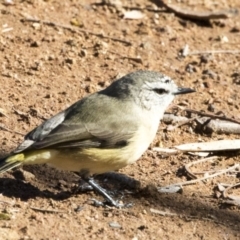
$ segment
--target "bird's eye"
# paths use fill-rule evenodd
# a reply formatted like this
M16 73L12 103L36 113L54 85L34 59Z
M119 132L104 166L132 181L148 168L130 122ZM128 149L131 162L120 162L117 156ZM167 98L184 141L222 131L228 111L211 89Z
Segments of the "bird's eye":
M155 92L159 94L164 94L170 92L162 88L156 89L158 88L154 89Z

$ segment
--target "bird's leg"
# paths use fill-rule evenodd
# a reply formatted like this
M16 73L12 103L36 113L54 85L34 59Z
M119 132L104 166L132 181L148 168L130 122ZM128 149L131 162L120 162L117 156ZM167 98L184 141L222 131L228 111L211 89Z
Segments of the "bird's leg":
M106 204L114 206L118 208L125 207L130 207L133 205L131 204L121 204L117 201L114 200L107 191L94 181L94 180L93 176L92 178L88 170L83 169L77 174L80 175L82 180L84 180L87 185L88 183L87 189L92 189L94 190L105 198L105 201L103 202L93 199L94 204L97 206L105 206Z
M80 183L79 181L79 184L77 188L78 193L79 192L82 192L93 191L94 189L89 183L84 180L83 179Z
M94 190L92 186L88 184L86 180L85 180L89 175L88 171L81 171L83 172L78 173L80 172L73 172L79 177L80 175L81 179L78 184L77 188L73 188L75 189L73 190L76 194L76 192L81 192L81 193L89 191L93 191Z
M85 180L92 188L106 199L107 203L109 203L114 206L117 207L121 207L120 204L117 203L107 192L107 191L96 183L93 178L89 177L88 178L84 178L84 182ZM103 205L103 203L97 201L97 202L95 200L95 204L96 202L98 206L99 205Z

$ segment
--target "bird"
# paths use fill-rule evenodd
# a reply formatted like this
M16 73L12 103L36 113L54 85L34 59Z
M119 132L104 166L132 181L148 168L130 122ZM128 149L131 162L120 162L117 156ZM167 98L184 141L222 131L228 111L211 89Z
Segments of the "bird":
M108 192L97 183L94 179L96 175L112 171L116 171L138 160L147 149L155 137L161 120L165 111L176 95L191 93L196 91L190 88L178 87L170 77L159 72L146 70L137 70L122 77L112 82L109 86L104 89L89 95L81 99L66 109L47 120L37 127L25 135L23 142L14 150L0 160L0 174L21 165L42 164L48 164L56 168L69 171L78 172L82 179L87 183L97 192L104 197L105 203L117 207L123 206L118 201L113 199Z

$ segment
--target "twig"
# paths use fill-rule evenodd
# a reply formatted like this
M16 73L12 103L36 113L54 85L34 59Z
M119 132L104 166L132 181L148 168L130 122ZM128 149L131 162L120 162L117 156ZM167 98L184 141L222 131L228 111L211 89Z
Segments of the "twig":
M90 31L86 29L77 29L68 25L64 25L60 24L50 21L40 20L32 18L27 18L29 17L22 19L23 21L37 23L41 23L50 26L59 27L70 31L74 33L78 33L81 32L92 35L102 38L109 39L113 41L115 41L123 43L130 46L132 43L126 40L124 40L117 38L106 36L101 33L97 33Z
M165 0L154 0L155 3L159 5L160 4L161 4L168 10L174 13L178 16L184 18L195 20L208 20L206 21L213 19L225 19L235 15L238 13L237 10L234 9L230 10L225 10L213 12L208 11L204 12L193 12L193 11L189 9L190 10L183 9L175 5L171 4Z
M189 123L197 119L197 117L192 117L194 118L191 118L181 122L182 123L177 124L173 126L168 126L167 129L168 131L172 131L177 128L184 125Z
M195 120L197 118L195 117L194 117L190 119L186 117L181 116L177 116L173 114L169 113L165 113L163 117L162 121L167 124L172 123L176 123L175 125L171 125L167 127L167 130L170 131L174 130L176 128L186 124Z
M0 32L5 33L13 30L13 28L12 27L8 27L10 28L5 28Z
M168 211L163 211L151 208L150 207L150 212L153 213L158 214L162 216L176 216L177 214L176 213L166 212Z
M66 211L63 211L51 209L43 209L36 207L29 207L33 210L42 212L55 213L66 213Z
M135 62L143 64L143 62L140 56L133 57L122 55L115 51L111 51L109 50L108 52L119 56L121 58L131 60Z
M230 189L238 187L240 187L240 183L237 183L237 184L227 187L222 193L222 195L226 200L223 201L223 203L232 205L240 207L240 197L238 196L232 195L228 195L227 193Z
M187 55L192 55L207 54L240 54L240 50L208 50L204 51L193 51L188 53Z
M14 204L7 201L1 200L0 199L0 203L6 204L9 205L14 205Z
M194 172L195 175L202 175L208 173L215 173L223 170L210 170L208 171L204 171ZM232 171L228 173L232 174L236 174L240 173L240 171Z
M11 130L8 128L1 125L0 124L0 128L6 131L13 133L18 134L22 136L24 136L26 135L22 133L17 131Z
M187 112L193 113L206 117L194 117L190 119L186 117L179 116L175 116L174 114L165 113L162 120L163 122L168 124L171 123L178 123L174 125L169 125L167 128L168 131L172 131L176 128L193 121L195 120L199 126L200 126L202 131L208 132L225 133L240 134L240 121L236 120L237 119L230 118L223 116L216 115L195 110L182 108L181 110L185 110Z
M240 164L236 164L233 166L228 168L214 174L200 178L189 181L182 182L173 184L171 185L175 186L178 185L176 186L181 186L194 184L204 180L218 176L228 172L231 171L237 167L239 167L240 165Z
M222 194L223 194L223 197L226 198L228 197L228 194L227 193L230 189L235 188L240 186L240 183L236 183L238 184L232 185L230 186L225 189Z
M178 154L179 152L178 150L174 149L165 148L157 147L153 147L152 150L158 152L159 154L174 155Z
M202 159L189 163L184 166L186 172L189 177L193 179L198 179L197 176L192 173L189 169L191 166L204 162L212 160L218 158L217 156L212 156L214 157L210 157Z
M171 113L165 113L162 120L163 122L168 124L171 123L176 123L181 124L183 122L187 121L189 118L181 116L177 116Z
M29 117L28 114L18 110L13 107L14 108L12 108L15 113L21 117L28 118Z
M233 134L240 134L240 124L233 122L217 119L212 119L208 117L200 117L202 118L197 118L196 121L197 123L204 132L210 133L214 132L222 134L222 133Z
M5 117L10 118L4 113L5 111L5 110L1 108L0 109L0 115L4 116Z
M222 204L223 203L230 205L236 206L240 207L240 200L238 199L226 199L228 200L223 200Z
M213 114L205 113L200 111L189 109L183 109L188 112L197 114L203 116L211 117L212 118L224 120L229 121L240 124L240 121L236 120L235 119L222 116L215 115Z

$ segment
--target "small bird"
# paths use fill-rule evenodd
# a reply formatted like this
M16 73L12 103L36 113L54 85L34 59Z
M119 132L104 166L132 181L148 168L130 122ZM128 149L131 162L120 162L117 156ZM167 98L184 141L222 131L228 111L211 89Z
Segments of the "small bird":
M15 167L26 164L42 164L46 163L59 169L78 172L82 179L88 183L92 188L104 197L107 203L120 208L120 204L109 195L105 189L104 189L95 182L93 177L98 174L117 170L135 162L147 149L154 138L158 129L159 123L163 116L164 112L176 95L194 92L194 90L187 88L181 88L176 85L171 78L161 73L150 71L139 70L131 73L115 81L109 86L103 90L92 94L78 101L69 107L41 124L26 135L23 142L6 157L0 159L0 174Z

